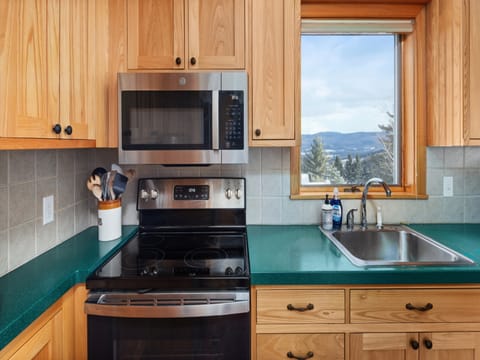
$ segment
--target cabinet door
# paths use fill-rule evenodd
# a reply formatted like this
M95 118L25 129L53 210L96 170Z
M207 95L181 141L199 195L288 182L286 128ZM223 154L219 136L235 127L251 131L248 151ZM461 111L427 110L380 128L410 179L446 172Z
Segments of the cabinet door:
M129 0L127 5L128 29L128 69L181 69L185 68L185 52L184 48L185 40L184 0Z
M379 359L398 360L417 360L419 351L412 342L418 342L418 333L367 333L363 334L350 334L350 359L355 360L375 360Z
M464 72L464 66L468 52L465 48L465 23L466 17L463 16L463 1L453 0L432 0L427 7L427 58L428 78L427 90L428 104L428 145L435 146L464 146L467 135L465 134L464 113L466 106L464 94L466 78Z
M95 19L95 11L94 0L61 0L60 5L60 48L59 52L60 60L60 85L59 122L62 126L60 137L76 139L95 139L94 125L90 127L91 133L89 133L89 121L95 121L93 114L95 107L95 98L92 96L96 80L95 75L94 39L92 35L94 30L88 21Z
M245 0L188 0L188 43L189 55L188 59L190 68L209 69L240 69L244 68L245 62Z
M452 332L438 333L420 333L420 359L423 360L476 360L480 359L480 333L472 332Z
M15 353L9 360L53 360L62 358L62 345L61 341L62 335L62 311L60 311L37 332L23 345Z
M480 2L477 0L470 0L469 4L470 8L469 13L469 31L470 39L469 44L470 48L469 69L469 76L466 77L469 79L469 141L475 141L474 145L480 145L480 101L477 100L480 99ZM474 143L468 143L472 145Z
M96 76L95 86L91 90L95 92L89 96L96 102L94 114L92 117L94 124L89 124L89 132L91 126L95 125L95 138L97 147L110 147L114 148L118 146L118 95L117 72L126 72L126 57L127 15L125 10L127 5L127 0L95 0L95 24L93 25L95 42L94 43L95 48L94 55Z
M252 59L250 97L252 103L250 134L250 145L279 146L295 146L296 131L295 121L296 113L296 97L299 93L298 88L298 71L300 19L299 10L300 4L299 0L255 0L251 2L252 21L251 36L251 55Z
M257 336L257 360L281 360L290 358L305 359L320 359L339 360L344 359L344 334L261 334Z
M38 137L43 138L54 137L50 120L51 116L55 116L56 110L50 102L49 91L53 91L52 96L58 98L58 72L55 77L58 58L55 54L58 43L55 39L55 34L58 29L58 15L54 2L31 0L23 0L11 1L1 0L0 5L1 9L0 24L0 71L2 78L0 85L0 136L7 137Z

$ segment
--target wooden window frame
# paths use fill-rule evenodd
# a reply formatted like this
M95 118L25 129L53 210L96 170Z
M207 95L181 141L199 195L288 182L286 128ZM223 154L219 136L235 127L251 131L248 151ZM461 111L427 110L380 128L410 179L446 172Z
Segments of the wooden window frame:
M353 1L345 2L302 0L301 18L344 19L414 19L415 23L414 31L404 36L402 40L402 166L401 185L392 186L392 199L427 199L426 190L426 143L427 139L426 122L426 111L427 107L426 92L426 12L425 5L428 1L424 0L410 1L406 4L401 1ZM300 146L291 147L290 156L291 172L290 199L319 199L333 192L333 186L301 186L300 172ZM371 187L368 197L375 198L386 198L382 187ZM345 192L340 188L340 197L345 198L360 198L362 192Z

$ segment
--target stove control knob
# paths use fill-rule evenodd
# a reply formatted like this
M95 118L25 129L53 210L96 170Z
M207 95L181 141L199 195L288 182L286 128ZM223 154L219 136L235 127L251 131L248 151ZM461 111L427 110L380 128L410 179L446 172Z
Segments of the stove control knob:
M238 265L235 269L235 275L239 276L243 274L243 269L239 266Z
M238 199L241 199L242 195L242 190L240 189L236 189L235 193L235 197Z
M154 189L153 188L150 192L150 196L152 200L154 200L158 198L158 190Z
M140 191L140 198L146 201L147 200L148 200L150 195L149 194L146 190L142 189Z
M231 199L233 194L232 190L229 188L228 187L225 191L225 195L227 199Z
M228 275L229 276L234 274L234 272L232 268L231 267L227 267L225 271L225 275Z

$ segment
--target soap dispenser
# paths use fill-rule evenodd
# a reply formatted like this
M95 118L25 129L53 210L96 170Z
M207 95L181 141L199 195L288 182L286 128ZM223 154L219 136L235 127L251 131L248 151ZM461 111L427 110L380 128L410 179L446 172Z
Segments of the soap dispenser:
M334 188L333 199L329 202L332 207L332 217L333 229L340 229L342 225L343 211L343 209L341 201L338 194L338 188L336 187Z
M331 230L333 229L332 206L328 198L328 194L327 194L321 210L322 218L322 228L325 230Z

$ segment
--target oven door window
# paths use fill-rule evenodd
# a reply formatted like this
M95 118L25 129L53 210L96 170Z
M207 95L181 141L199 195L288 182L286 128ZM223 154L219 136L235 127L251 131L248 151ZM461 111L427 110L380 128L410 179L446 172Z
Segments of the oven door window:
M232 315L200 318L151 319L141 318L115 318L92 316L88 315L88 356L89 360L104 359L124 360L128 359L211 360L244 360L250 358L250 346L249 313Z
M212 145L212 91L136 91L123 91L121 95L122 143L123 150L143 150L210 149Z

